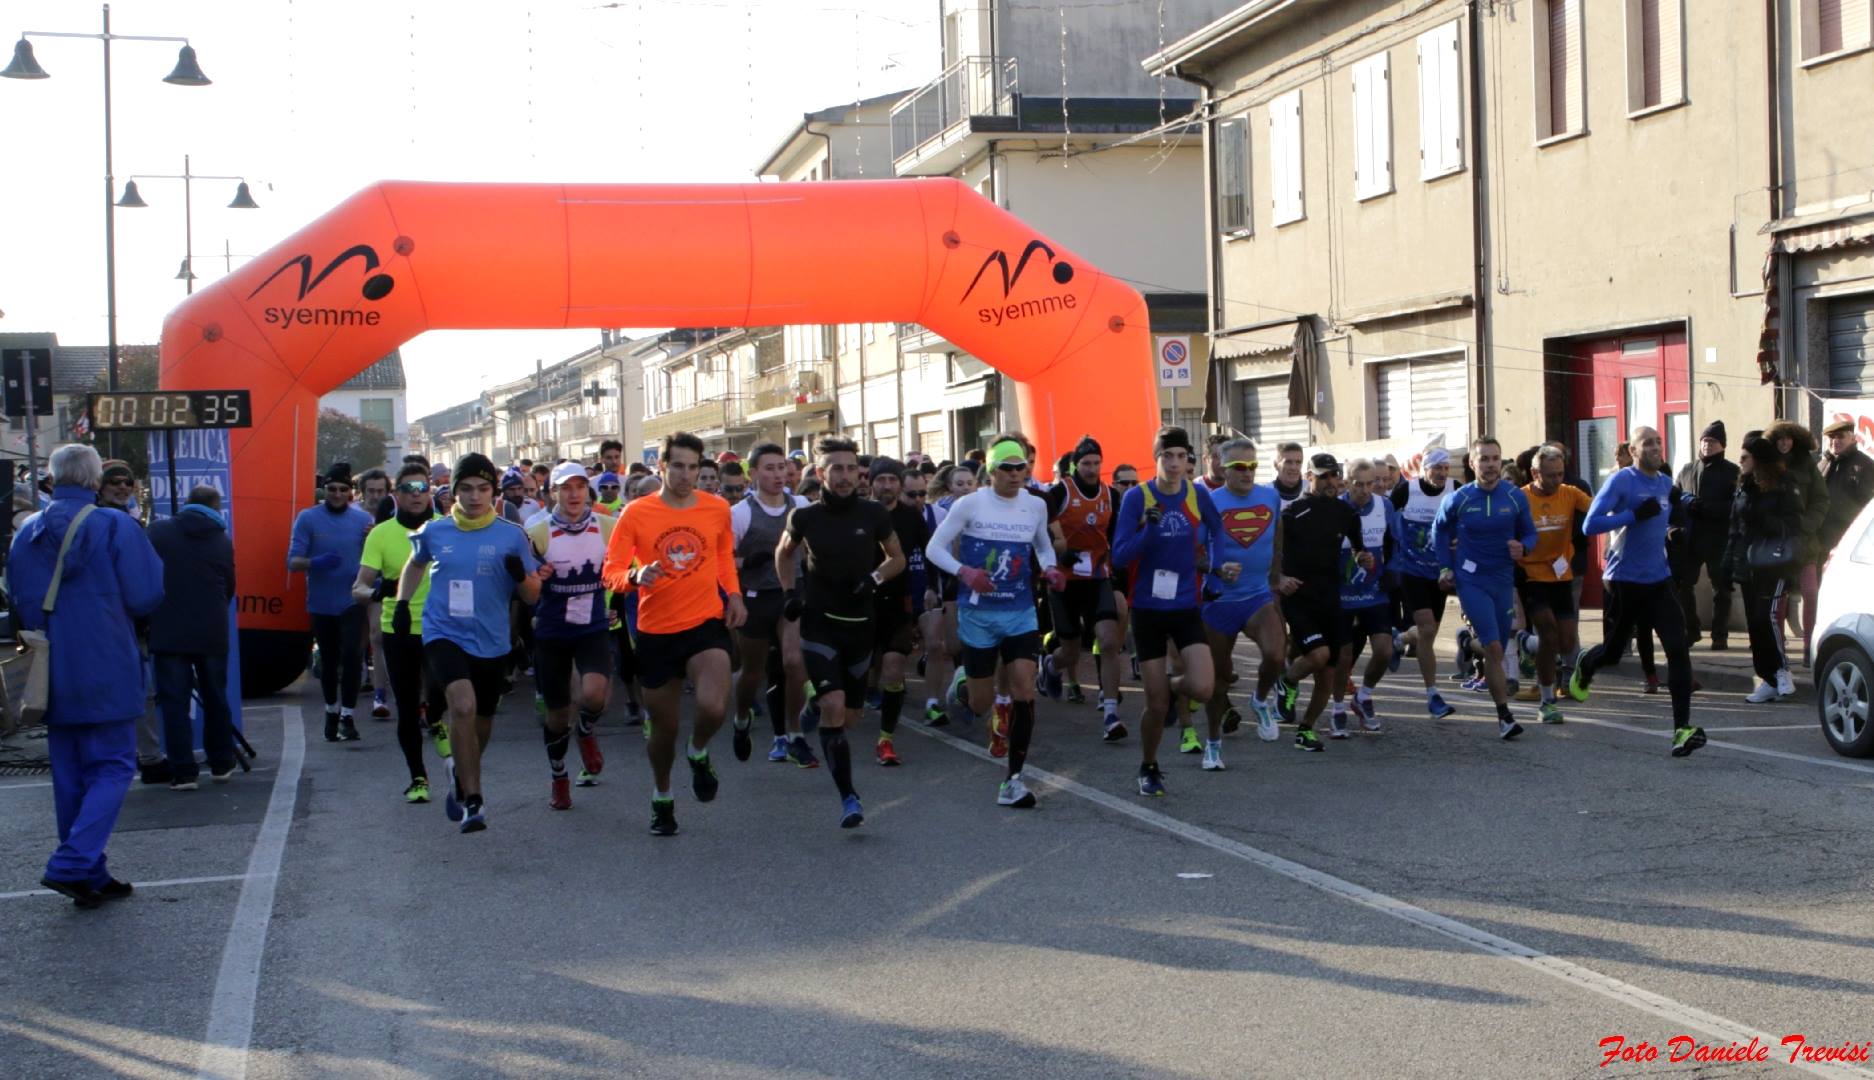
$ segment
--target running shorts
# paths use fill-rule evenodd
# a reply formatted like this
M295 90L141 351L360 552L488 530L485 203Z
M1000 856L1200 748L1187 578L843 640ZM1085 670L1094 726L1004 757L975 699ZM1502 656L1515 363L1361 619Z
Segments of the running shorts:
M684 677L689 659L703 652L715 649L731 654L730 635L723 620L715 617L676 633L660 634L640 631L633 637L639 684L647 690L658 689L674 678Z
M1387 601L1380 604L1353 609L1342 609L1340 642L1342 646L1350 644L1361 645L1375 635L1390 636L1393 630L1391 614L1391 603Z
M1222 599L1209 602L1203 605L1202 614L1204 625L1211 630L1223 636L1232 638L1244 632L1248 625L1265 606L1274 600L1273 594L1267 591L1260 591L1243 598Z
M1111 579L1070 579L1062 592L1049 592L1053 628L1058 639L1093 642L1097 624L1118 619Z
M746 620L738 632L744 637L762 640L773 640L779 636L784 602L784 592L778 588L745 593L744 600L747 616Z
M1009 609L984 610L968 604L959 605L958 636L963 649L966 674L970 678L986 678L994 673L997 662L1036 661L1042 648L1038 621L1033 607Z
M1197 608L1171 610L1134 608L1132 618L1132 629L1137 659L1142 663L1163 659L1171 647L1180 652L1192 646L1206 643L1205 624Z
M475 698L475 712L478 717L493 717L506 684L505 675L508 655L491 658L473 656L452 641L438 639L424 643L424 657L433 678L446 691L451 684L466 681L471 684Z
M1556 582L1550 581L1524 580L1518 587L1526 613L1531 615L1538 610L1547 609L1559 620L1575 619L1578 613L1575 601L1575 587L1573 581Z
M613 660L612 647L608 631L601 631L568 638L536 638L534 661L536 684L548 709L563 709L573 702L572 684L575 673L580 677L597 674L610 677Z
M907 610L908 598L907 594L898 596L876 596L875 601L873 625L874 643L882 651L907 656L912 650L915 627L915 616Z
M1458 580L1456 591L1464 617L1471 625L1477 644L1481 647L1492 643L1507 644L1513 628L1515 591L1513 581L1507 579L1493 580L1467 575Z
M1407 616L1414 616L1419 610L1431 610L1435 622L1441 622L1445 611L1448 594L1443 591L1436 580L1409 574L1401 574L1401 585Z
M1337 586L1331 583L1325 588L1310 588L1305 586L1284 598L1282 605L1289 629L1293 649L1300 654L1319 648L1336 651L1341 643L1342 620Z
M878 641L873 620L843 620L809 611L803 614L800 628L802 657L816 696L842 691L848 708L863 708L873 650Z

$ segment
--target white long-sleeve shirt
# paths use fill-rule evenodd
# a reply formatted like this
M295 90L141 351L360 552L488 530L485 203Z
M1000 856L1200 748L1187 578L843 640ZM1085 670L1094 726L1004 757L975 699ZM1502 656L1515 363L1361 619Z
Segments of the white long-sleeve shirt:
M979 608L1015 608L1033 605L1033 577L1036 562L1044 572L1056 565L1048 528L1048 512L1044 500L1024 490L1012 498L1002 498L986 487L957 500L940 522L925 552L928 563L955 577L964 565L974 566L990 574L992 591L974 595L969 602ZM969 587L959 584L960 593Z

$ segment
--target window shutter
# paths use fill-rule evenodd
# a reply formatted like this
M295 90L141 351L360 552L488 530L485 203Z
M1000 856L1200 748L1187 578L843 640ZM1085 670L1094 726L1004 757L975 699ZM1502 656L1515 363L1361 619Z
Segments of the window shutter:
M1216 127L1217 141L1216 152L1218 161L1217 222L1219 231L1226 236L1245 233L1251 230L1250 210L1247 195L1247 124L1243 117L1221 121Z
M1353 65L1352 74L1354 93L1355 145L1355 191L1357 199L1366 199L1392 192L1391 133L1391 103L1388 53L1383 52Z
M1301 90L1295 90L1274 99L1270 104L1272 204L1274 208L1274 224L1282 225L1304 217L1301 109Z
M1457 21L1421 34L1417 40L1419 86L1420 152L1422 179L1440 176L1462 167L1462 111L1461 64Z
M1814 0L1816 8L1818 35L1816 46L1811 55L1821 55L1836 52L1844 48L1843 27L1844 6L1849 0Z
M1661 104L1661 78L1662 58L1661 53L1660 0L1639 0L1640 30L1640 62L1642 82L1641 98L1639 103L1643 108Z
M1571 0L1551 0L1548 6L1549 112L1549 135L1558 135L1573 131L1574 127L1571 118L1572 101L1575 95L1572 76L1574 51L1571 47L1569 9Z
M1841 48L1848 49L1865 47L1870 44L1870 0L1836 0L1840 8L1840 32Z

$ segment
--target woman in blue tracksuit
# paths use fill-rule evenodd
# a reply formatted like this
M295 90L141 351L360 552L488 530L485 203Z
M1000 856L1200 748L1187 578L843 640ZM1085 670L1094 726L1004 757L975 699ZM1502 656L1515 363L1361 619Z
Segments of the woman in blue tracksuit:
M1538 540L1527 498L1512 484L1504 481L1502 451L1496 439L1486 436L1473 440L1470 457L1478 478L1444 498L1433 525L1433 549L1441 560L1440 586L1454 590L1486 656L1485 674L1498 715L1500 737L1507 740L1523 733L1509 710L1507 682L1503 664L1505 646L1513 629L1515 595L1514 574L1517 562Z

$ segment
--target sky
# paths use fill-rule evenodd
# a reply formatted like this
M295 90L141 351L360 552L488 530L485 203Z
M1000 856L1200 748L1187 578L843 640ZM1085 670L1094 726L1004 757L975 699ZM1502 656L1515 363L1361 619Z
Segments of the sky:
M180 43L117 41L112 49L115 190L134 175L148 208L117 210L116 243L119 342L155 343L165 314L186 296L176 276L185 252L184 184L159 177L184 172L245 178L260 210L228 209L237 180L197 180L190 186L198 288L274 245L377 179L606 182L743 181L809 110L922 85L937 75L941 57L934 0L455 0L119 0L111 9L112 33L188 37L212 86L192 89L164 84ZM0 331L57 333L61 345L103 344L106 340L102 51L96 40L33 38L47 80L0 80L0 121L9 153L0 174L0 232L12 257L0 259ZM597 330L430 332L403 346L411 418L469 399L485 384L509 379L597 343ZM101 5L70 0L14 0L0 7L0 36L29 31L100 32Z

